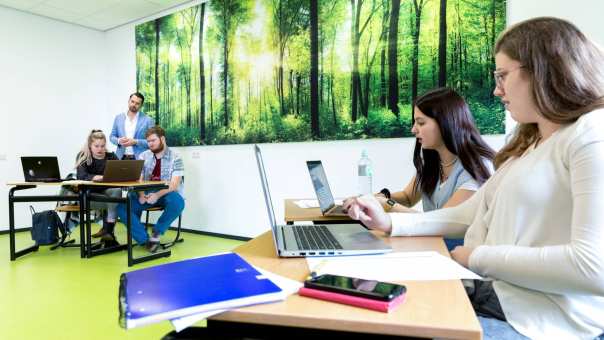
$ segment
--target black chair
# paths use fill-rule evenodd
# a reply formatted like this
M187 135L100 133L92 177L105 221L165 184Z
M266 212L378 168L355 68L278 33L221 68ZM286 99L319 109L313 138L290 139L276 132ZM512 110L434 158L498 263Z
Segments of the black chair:
M173 241L166 243L161 243L161 245L163 249L167 249L173 246L177 243L185 242L184 241L184 239L180 237L181 227L181 225L182 213L178 218L177 234ZM149 225L149 213L153 211L163 211L163 207L159 206L154 206L145 210L146 214L145 223L145 225L148 229Z

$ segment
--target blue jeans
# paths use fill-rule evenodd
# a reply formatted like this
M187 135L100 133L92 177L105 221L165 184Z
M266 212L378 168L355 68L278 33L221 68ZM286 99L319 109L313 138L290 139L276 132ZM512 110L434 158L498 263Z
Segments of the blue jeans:
M488 340L492 339L503 340L529 339L515 330L509 323L494 318L490 318L478 316L478 319L481 325L483 332L483 339Z
M452 251L456 246L463 246L464 242L464 240L463 238L459 239L453 239L445 238L444 241L448 250L448 251Z
M170 226L172 222L178 218L183 210L185 205L183 197L179 194L175 192L170 192L162 197L153 205L147 203L140 204L137 192L130 192L129 197L131 205L131 228L132 236L137 243L142 245L148 241L149 237L144 226L140 220L143 211L154 206L162 206L163 212L153 228L154 232L162 235ZM117 206L117 213L123 224L127 223L126 204L122 203Z

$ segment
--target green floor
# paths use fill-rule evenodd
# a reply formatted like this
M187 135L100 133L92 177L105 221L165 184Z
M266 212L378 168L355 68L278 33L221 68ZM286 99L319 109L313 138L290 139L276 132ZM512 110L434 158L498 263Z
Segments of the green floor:
M136 329L124 330L118 326L118 284L121 273L164 263L230 250L243 243L241 241L184 233L183 237L185 241L173 247L171 256L139 264L128 269L127 264L127 255L125 251L102 255L89 259L80 259L79 248L60 248L51 252L48 246L40 247L39 251L25 255L11 262L9 258L9 234L0 235L0 293L0 339L158 339L173 329L168 321ZM17 236L17 250L32 244L29 232L19 232ZM170 230L161 240L173 238L174 233ZM75 229L74 235L79 238L79 230ZM125 240L124 235L118 235L118 239Z

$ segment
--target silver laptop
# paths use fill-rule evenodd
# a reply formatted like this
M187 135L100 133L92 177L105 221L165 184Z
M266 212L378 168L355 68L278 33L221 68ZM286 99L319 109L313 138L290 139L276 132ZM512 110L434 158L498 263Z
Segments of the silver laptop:
M122 182L137 181L140 179L144 162L143 160L108 160L104 169L103 178L102 182Z
M255 153L272 232L277 255L281 257L325 256L376 254L389 252L393 249L359 224L302 225L277 225L275 217L266 174L260 149L256 144Z
M336 205L334 198L330 189L324 169L321 161L306 161L310 177L314 188L321 212L325 216L344 216L348 215L343 211L342 205Z
M25 182L61 182L60 172L57 157L21 157L21 160Z

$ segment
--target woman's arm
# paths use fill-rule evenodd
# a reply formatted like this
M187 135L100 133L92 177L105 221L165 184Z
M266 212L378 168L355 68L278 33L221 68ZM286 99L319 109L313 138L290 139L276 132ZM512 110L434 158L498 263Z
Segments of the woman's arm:
M572 199L572 219L570 227L570 242L565 244L537 247L506 245L489 246L483 245L474 249L469 259L469 267L480 274L502 280L518 286L555 294L591 294L604 295L604 175L604 141L599 141L584 146L572 153L568 161ZM542 211L543 214L555 214L555 211Z
M391 195L391 199L402 205L406 207L411 207L418 203L421 199L421 192L418 190L414 190L415 182L415 176L413 176L409 183L405 187L402 191L394 192Z

